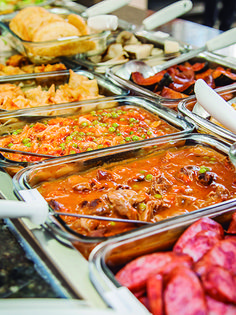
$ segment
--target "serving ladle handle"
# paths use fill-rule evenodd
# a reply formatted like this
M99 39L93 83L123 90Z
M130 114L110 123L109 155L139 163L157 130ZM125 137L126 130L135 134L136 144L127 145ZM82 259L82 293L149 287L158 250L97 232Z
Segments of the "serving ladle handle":
M86 215L74 213L70 213L57 211L49 212L49 210L47 202L29 202L13 200L0 200L0 218L11 218L9 219L18 218L27 218L31 221L36 224L44 224L48 216L56 216L54 215L63 216L69 216L97 220L115 222L129 223L140 224L151 224L151 222L118 218L107 217L91 215Z

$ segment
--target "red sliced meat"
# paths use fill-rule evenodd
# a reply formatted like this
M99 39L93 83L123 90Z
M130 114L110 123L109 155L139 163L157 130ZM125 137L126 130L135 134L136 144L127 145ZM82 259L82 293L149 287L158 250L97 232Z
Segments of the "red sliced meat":
M217 266L209 266L209 268L207 269L205 274L201 276L202 283L205 291L208 295L215 299L223 302L236 304L236 276L234 275L224 268Z
M165 98L178 99L185 98L189 96L189 95L175 91L174 90L164 86L160 94L161 96Z
M198 278L194 272L190 269L185 267L179 267L172 270L172 272L168 275L167 282L164 292L164 299L165 315L207 315L207 309L204 292L201 284Z
M208 296L206 296L206 300L208 309L208 315L235 315L236 313L236 306L230 304L226 304L222 302L216 300Z
M236 234L236 212L232 215L232 219L230 223L229 227L227 231L227 233L232 234Z
M222 236L218 233L218 234L214 231L209 231L205 230L197 233L196 235L189 239L187 241L185 244L183 244L182 250L181 250L177 248L176 251L181 252L187 254L191 257L192 257L193 261L196 262L200 259L201 259L204 254L209 250L220 240Z
M154 274L163 272L168 264L174 261L178 264L187 264L190 268L192 265L192 259L187 255L179 253L168 252L161 253L156 253L142 256L134 260L129 263L124 267L116 274L116 278L120 283L121 285L125 286L132 291L135 292L139 291L146 287L146 282L149 277Z
M222 239L223 239L224 235L224 231L221 225L215 221L209 218L205 217L200 219L191 225L180 237L176 243L173 249L176 252L182 252L184 246L188 241L196 236L199 232L204 231L211 231L215 233L217 238Z
M202 275L206 273L207 268L211 265L221 266L222 267L226 269L230 272L234 274L236 274L236 237L231 236L226 239L220 241L215 245L195 264L194 269L197 273L197 274Z
M163 278L161 274L156 274L147 279L147 294L149 302L150 310L151 311L153 315L162 315L164 314L163 307Z

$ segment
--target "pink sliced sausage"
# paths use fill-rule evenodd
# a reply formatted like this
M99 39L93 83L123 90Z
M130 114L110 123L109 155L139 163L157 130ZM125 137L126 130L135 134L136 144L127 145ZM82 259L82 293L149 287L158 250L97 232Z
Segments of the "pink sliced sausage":
M231 273L227 270L221 267L217 266L209 266L209 267L206 271L206 272L201 278L204 289L207 294L213 298L220 301L227 303L231 303L236 304L236 276Z
M209 218L205 217L200 219L194 223L180 236L173 249L176 252L182 252L184 246L187 242L195 237L199 232L204 231L211 231L215 233L217 238L222 239L223 239L224 235L224 231L221 225L215 221Z
M149 302L150 308L151 313L154 315L162 315L164 314L163 307L163 278L161 274L156 274L147 279L147 294Z
M221 266L222 267L226 269L230 272L234 274L236 274L236 237L228 237L228 238L220 241L215 245L195 264L194 269L197 273L198 275L202 275L206 273L207 268L211 265Z
M181 251L180 249L176 249L177 252L181 252L187 254L191 257L192 257L193 261L196 262L200 259L201 259L204 254L209 250L221 239L221 235L216 233L212 231L208 231L204 230L205 231L201 231L191 238L186 241L187 242L183 244Z
M229 227L227 231L227 233L232 234L236 234L236 211L232 216L232 217Z
M226 304L222 302L216 300L208 296L206 296L206 300L208 309L208 315L235 315L236 313L236 306L235 306L231 304Z
M146 281L152 274L161 273L165 270L168 263L175 261L175 263L180 264L185 264L191 267L192 265L192 259L188 255L180 253L168 252L162 252L158 253L155 253L142 256L134 260L129 263L124 267L116 274L116 278L120 283L120 284L129 288L132 292L136 292L141 290L146 287Z
M200 281L196 275L191 269L184 267L179 267L172 270L172 272L168 275L167 282L164 292L164 299L165 315L207 315L207 309L204 292Z

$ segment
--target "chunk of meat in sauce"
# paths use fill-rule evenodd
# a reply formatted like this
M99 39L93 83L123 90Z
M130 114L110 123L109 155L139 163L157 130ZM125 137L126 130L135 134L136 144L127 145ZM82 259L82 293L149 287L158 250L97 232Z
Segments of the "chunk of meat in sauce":
M138 220L138 211L133 207L134 205L142 202L146 199L146 195L140 195L136 192L135 191L130 189L131 190L119 190L109 191L107 195L107 197L114 209L116 211L122 216L124 216L130 219Z
M159 194L161 195L167 191L173 184L170 180L169 180L162 174L161 174L157 176L153 176L151 182L150 193L153 194Z
M230 194L229 190L224 186L220 184L215 184L213 188L214 188L214 191L211 191L207 196L207 201L220 200L220 201L227 200L229 198Z
M207 172L201 173L199 173L197 178L198 178L199 183L201 183L203 185L208 186L212 184L214 180L215 176L215 174L211 172L205 171Z
M144 211L140 214L140 220L149 222L150 221L154 221L152 220L154 216L154 211L157 212L159 208L160 208L162 204L162 200L151 200L146 203L146 207Z

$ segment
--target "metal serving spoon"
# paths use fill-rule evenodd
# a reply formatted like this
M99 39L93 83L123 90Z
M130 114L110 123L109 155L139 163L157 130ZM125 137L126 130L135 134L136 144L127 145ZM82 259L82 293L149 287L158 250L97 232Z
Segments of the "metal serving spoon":
M44 224L48 216L53 216L57 215L68 216L97 220L115 222L130 223L146 225L149 224L153 224L150 222L118 218L107 217L91 215L85 215L74 213L69 213L57 211L49 212L49 208L47 203L37 190L38 189L29 189L31 190L20 191L20 193L24 198L25 201L5 200L0 200L0 218L26 218L30 219L33 223L38 224Z
M146 64L145 62L134 60L128 62L123 65L117 70L116 75L124 79L129 79L132 72L137 71L141 72L145 78L149 77L162 70L183 62L192 58L204 51L208 51L208 52L217 50L228 46L236 43L236 28L233 28L213 38L206 42L204 46L199 48L183 54L164 63L163 64L151 67Z

